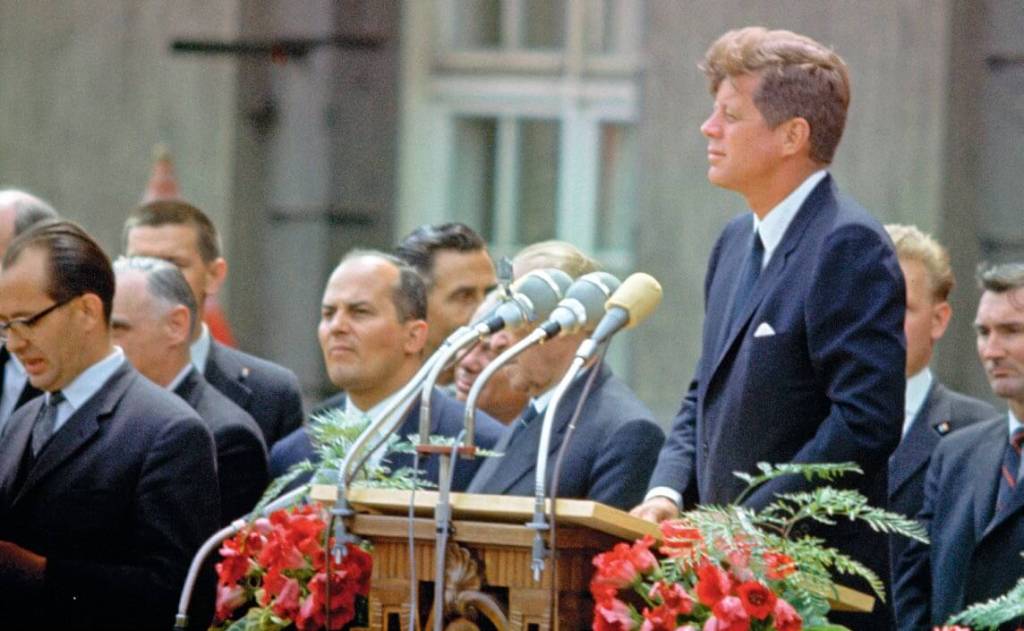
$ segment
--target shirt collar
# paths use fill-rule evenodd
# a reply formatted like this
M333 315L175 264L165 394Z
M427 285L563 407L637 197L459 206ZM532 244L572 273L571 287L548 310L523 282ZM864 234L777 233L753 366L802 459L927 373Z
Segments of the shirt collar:
M124 353L120 347L115 346L113 350L108 356L92 365L81 373L69 384L61 390L67 403L76 410L89 400L97 391L101 389L113 374L121 365L124 360ZM47 401L49 401L49 393L47 393Z
M1014 413L1011 408L1008 412L1009 427L1008 425L1009 432L1011 439L1015 431L1021 429L1024 425L1021 420L1016 417Z
M781 241L788 227L808 196L814 188L828 173L824 170L818 170L807 178L783 200L769 211L762 220L753 212L753 229L759 233L764 249L762 269L766 267L774 251Z
M404 385L374 405L368 410L364 411L360 409L352 402L351 398L346 396L345 401L345 409L346 413L352 413L366 415L372 420L378 416L391 404L397 399Z
M191 360L192 364L200 373L205 374L205 370L208 360L212 343L210 334L207 326L204 321L201 325L201 334L194 343L190 347Z
M920 410L932 386L933 378L930 368L926 366L925 368L906 380L905 401L905 411L908 417L915 417Z
M177 388L191 372L194 369L199 370L191 363L187 363L168 385L166 389L172 392L174 392Z
M10 354L7 363L13 367L19 375L26 377L28 376L23 366L20 361L15 354Z

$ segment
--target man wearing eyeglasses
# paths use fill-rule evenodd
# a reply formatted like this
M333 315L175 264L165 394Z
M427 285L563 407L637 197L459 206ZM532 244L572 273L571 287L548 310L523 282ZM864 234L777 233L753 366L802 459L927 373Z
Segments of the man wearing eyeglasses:
M39 198L20 190L10 189L0 191L0 258L12 240L40 221L57 218L57 214L51 206ZM24 368L5 348L0 348L0 434L14 410L40 394L28 381Z
M0 599L5 628L110 627L142 629L169 627L191 556L218 525L219 501L212 436L188 404L142 377L112 343L109 325L115 281L109 260L93 239L74 223L53 221L39 224L11 242L0 269L0 332L7 347L23 364L31 384L45 393L17 411L11 418L0 446Z

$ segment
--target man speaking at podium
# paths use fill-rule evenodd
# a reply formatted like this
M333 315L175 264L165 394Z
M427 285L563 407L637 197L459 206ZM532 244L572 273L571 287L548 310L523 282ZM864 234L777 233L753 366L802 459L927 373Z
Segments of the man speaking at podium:
M632 513L655 522L676 516L686 497L707 505L733 502L745 485L732 472L756 472L757 462L857 462L866 475L839 482L856 485L875 506L885 506L887 459L899 442L903 413L905 353L903 331L905 293L901 270L884 228L854 201L840 194L828 171L844 127L850 92L847 67L839 56L814 40L794 33L754 27L728 32L711 45L702 64L714 98L713 109L700 128L707 140L708 180L743 196L751 211L730 221L713 247L706 276L702 354L653 475L645 502ZM821 533L830 543L887 577L886 538L846 521ZM786 476L759 487L745 503L754 508L762 508L778 494L807 488L802 476ZM888 612L876 607L876 618L851 618L852 628L888 628Z

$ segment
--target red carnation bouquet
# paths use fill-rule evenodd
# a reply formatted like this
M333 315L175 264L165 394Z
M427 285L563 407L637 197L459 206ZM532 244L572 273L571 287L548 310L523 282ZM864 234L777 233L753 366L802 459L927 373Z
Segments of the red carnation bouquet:
M277 630L293 626L301 631L324 629L339 630L351 622L369 594L372 560L367 551L353 544L346 544L346 553L337 561L329 552L334 544L333 537L328 537L324 509L317 505L307 505L273 512L269 517L255 520L231 539L225 541L220 550L222 561L216 565L218 581L214 630L256 629Z
M804 519L827 525L840 518L863 520L874 529L926 541L924 530L916 521L867 505L865 498L855 490L818 486L808 491L777 495L777 500L758 512L738 505L746 494L766 481L783 475L800 474L810 480L817 478L829 481L849 472L860 472L855 464L797 464L769 465L762 462L760 475L737 474L749 484L735 505L700 507L661 524L662 544L654 553L655 539L649 535L631 544L621 543L593 559L596 570L589 587L595 602L593 629L599 631L833 631L845 628L828 622L829 599L838 596L833 574L860 576L868 582L879 599L884 600L884 586L871 570L812 536L794 537L793 527Z

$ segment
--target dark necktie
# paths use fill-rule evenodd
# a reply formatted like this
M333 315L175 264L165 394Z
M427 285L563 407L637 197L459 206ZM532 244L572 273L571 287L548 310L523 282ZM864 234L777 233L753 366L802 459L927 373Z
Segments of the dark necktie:
M1022 447L1024 443L1024 426L1014 431L1006 447L1000 473L1000 481L996 504L996 515L999 515L1010 502L1020 481L1018 477Z
M730 338L732 333L738 325L742 313L748 302L761 271L764 254L764 246L756 229L753 233L749 249L734 293L730 311L728 333Z
M47 401L44 402L40 409L33 426L31 438L31 444L33 456L37 456L43 447L53 434L56 428L57 412L58 407L65 399L64 395L59 391L50 394Z

